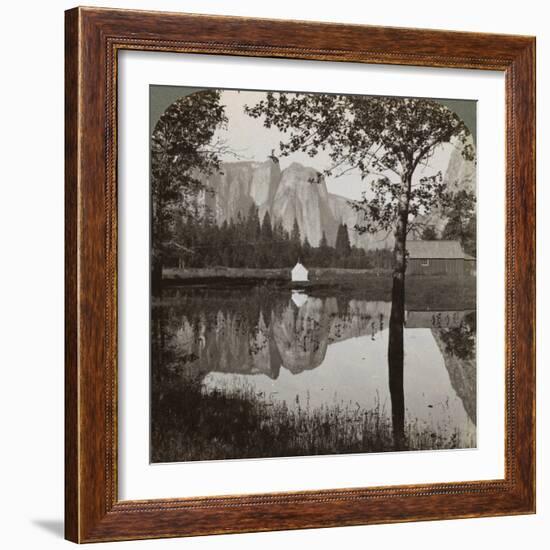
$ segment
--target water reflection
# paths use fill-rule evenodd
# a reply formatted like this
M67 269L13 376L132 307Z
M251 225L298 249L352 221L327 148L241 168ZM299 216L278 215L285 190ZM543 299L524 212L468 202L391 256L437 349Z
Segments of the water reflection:
M343 295L316 296L301 292L277 291L260 287L246 290L176 290L153 309L153 323L157 329L153 344L153 457L163 461L342 452L363 452L395 449L395 410L402 409L403 421L401 438L405 448L475 447L476 398L475 349L475 311L407 311L404 332L404 374L397 396L387 360L390 302L362 300ZM275 435L289 441L279 451L251 440ZM231 415L236 420L229 430L227 423Z
M299 290L292 290L292 293L291 298L293 302L298 308L302 306L307 302L308 296L306 292Z

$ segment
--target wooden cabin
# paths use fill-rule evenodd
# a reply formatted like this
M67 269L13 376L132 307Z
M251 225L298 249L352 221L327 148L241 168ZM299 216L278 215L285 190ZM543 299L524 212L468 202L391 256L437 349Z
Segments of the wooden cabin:
M460 242L454 241L433 240L431 241L409 241L407 244L407 274L416 275L447 275L462 276L466 273L471 273L471 260L476 260L464 254ZM468 258L468 265L466 265L466 258Z

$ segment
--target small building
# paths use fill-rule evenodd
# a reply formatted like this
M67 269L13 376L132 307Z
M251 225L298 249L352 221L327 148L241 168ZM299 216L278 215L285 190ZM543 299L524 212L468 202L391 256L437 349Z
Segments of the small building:
M467 273L474 276L476 275L476 258L471 256L465 253L464 257L465 265L464 263L465 269L465 273Z
M422 241L407 241L407 274L415 275L419 274L432 275L449 275L462 276L466 273L471 273L469 267L472 261L468 259L468 266L465 265L467 256L462 249L460 242L456 241L446 241L440 240Z
M291 278L292 282L309 282L308 275L308 271L299 261L291 271Z

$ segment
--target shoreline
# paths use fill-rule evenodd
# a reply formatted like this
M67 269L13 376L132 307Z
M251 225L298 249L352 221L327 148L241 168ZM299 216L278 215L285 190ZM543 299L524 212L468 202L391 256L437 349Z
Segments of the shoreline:
M170 268L163 271L164 276L160 286L153 290L153 303L157 304L172 300L167 296L162 296L163 292L178 291L249 291L260 292L301 290L312 296L321 298L331 296L376 301L391 301L392 276L390 270L362 270L339 268L310 268L309 273L310 280L307 284L291 282L289 269L208 268L183 270ZM406 301L409 308L423 310L449 310L476 309L476 276L466 275L460 277L449 275L417 275L409 274L406 279Z
M224 267L211 267L207 268L165 268L163 271L163 282L176 280L181 281L192 279L211 279L215 278L234 279L246 279L279 280L291 282L291 268L246 268ZM311 283L321 279L326 275L367 276L376 277L387 276L391 276L391 269L355 269L326 267L313 267L309 269Z

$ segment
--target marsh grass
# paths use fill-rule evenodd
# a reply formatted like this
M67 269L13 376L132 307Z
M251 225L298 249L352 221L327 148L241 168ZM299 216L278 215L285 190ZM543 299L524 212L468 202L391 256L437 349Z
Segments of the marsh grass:
M356 404L339 402L312 408L297 401L290 405L285 402L271 401L255 393L251 386L207 390L199 378L188 378L178 383L163 384L164 390L153 394L151 462L164 462L272 457L382 452L395 450L391 422L391 413L378 401L372 409L367 410ZM448 449L471 446L458 431L451 431L445 426L430 426L411 418L406 427L406 438L404 450Z

